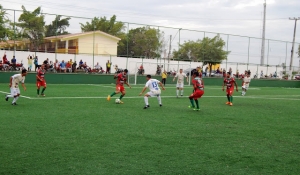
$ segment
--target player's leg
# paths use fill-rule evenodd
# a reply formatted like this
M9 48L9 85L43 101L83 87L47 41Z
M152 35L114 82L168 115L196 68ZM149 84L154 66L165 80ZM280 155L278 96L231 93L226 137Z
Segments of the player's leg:
M195 108L194 99L194 93L190 95L189 98L191 104L192 105L187 107L191 108Z
M244 95L246 95L246 93L249 87L249 85L246 85L244 91Z
M199 105L198 99L196 97L194 100L196 104L196 108L194 110L200 111L198 110L200 110Z
M39 81L36 82L37 90L37 96L39 97L40 94L40 90L41 82Z
M226 91L227 100L226 104L229 105L230 103L230 90L228 88Z
M194 94L194 98L196 105L196 109L193 109L199 111L200 109L200 107L198 99L201 98L204 93L205 92L201 90L197 90Z
M108 102L111 98L111 97L119 93L120 93L120 87L118 84L116 87L116 90L109 95L108 95L107 100Z
M15 90L13 89L16 89L11 87L10 90L10 94L5 96L5 100L8 101L9 98L14 98L14 96Z
M181 96L183 96L183 84L181 84L181 89L180 87L181 92Z
M119 98L120 100L120 103L123 104L123 102L121 100L125 95L126 93L124 86L121 86L120 89L121 94Z
M233 104L233 93L234 89L230 89L229 96L230 100L230 104L228 105L232 106Z
M148 97L151 97L153 95L152 92L147 92L144 96L145 107L142 109L146 109L150 107L148 100Z
M42 84L43 88L41 94L43 96L45 96L44 91L46 90L47 86L45 81L43 81Z
M177 82L176 89L176 95L178 99L179 93L179 84Z
M14 88L14 98L12 102L12 105L18 105L16 103L20 95L20 91L19 88Z
M158 93L154 95L158 96L157 97L158 102L160 107L162 106L161 96L161 92Z

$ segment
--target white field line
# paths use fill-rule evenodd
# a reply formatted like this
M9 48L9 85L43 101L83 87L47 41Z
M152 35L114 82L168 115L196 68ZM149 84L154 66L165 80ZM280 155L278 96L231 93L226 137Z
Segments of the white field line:
M41 97L37 98L30 98L28 99L37 100L43 100L60 99L105 99L108 97ZM254 99L258 99L275 100L284 100L299 101L300 99L286 98L279 98L273 97L269 98L256 96L234 96L234 98ZM201 98L224 98L227 96L204 96ZM131 97L127 97L129 96L123 98L133 99L144 98L139 96ZM176 98L176 96L162 96L162 98ZM179 97L182 98L186 98L189 96L182 96L184 97ZM116 96L115 98L117 98Z
M31 99L31 97L25 96L20 95L20 97L27 98L27 99ZM0 91L0 93L6 94L10 94L10 92L8 92Z

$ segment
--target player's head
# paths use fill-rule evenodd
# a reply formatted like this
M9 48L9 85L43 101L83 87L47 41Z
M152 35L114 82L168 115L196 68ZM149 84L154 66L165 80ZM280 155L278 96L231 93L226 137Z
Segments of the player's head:
M44 68L44 64L42 64L41 67L42 71Z
M27 70L26 69L22 69L22 76L26 76L27 74Z
M180 69L179 72L182 73L183 71L183 69Z
M249 70L247 73L247 77L250 77L251 73Z
M128 70L126 69L124 69L123 73L126 75L128 72Z
M194 78L199 76L199 72L195 71L194 71L192 77L193 75L193 79Z
M151 75L146 75L146 79L148 80L151 79Z
M227 78L230 78L231 74L230 72L227 72L227 76L226 74Z

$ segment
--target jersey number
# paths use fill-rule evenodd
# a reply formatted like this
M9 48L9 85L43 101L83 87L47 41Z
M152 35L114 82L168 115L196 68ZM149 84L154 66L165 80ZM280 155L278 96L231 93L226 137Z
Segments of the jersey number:
M158 87L157 82L152 82L152 84L153 88L154 88Z

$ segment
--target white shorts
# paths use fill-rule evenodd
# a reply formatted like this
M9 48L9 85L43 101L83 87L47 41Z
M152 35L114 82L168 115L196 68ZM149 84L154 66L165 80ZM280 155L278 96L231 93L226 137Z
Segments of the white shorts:
M183 88L184 87L184 83L177 83L176 87L179 88Z
M247 90L248 90L249 86L249 84L245 84L241 87L243 88Z
M11 94L11 95L16 96L18 94L20 94L20 90L18 86L17 88L10 88Z
M159 96L161 94L161 90L160 89L156 91L154 90L155 91L150 91L146 93L148 95L152 97L157 96Z

